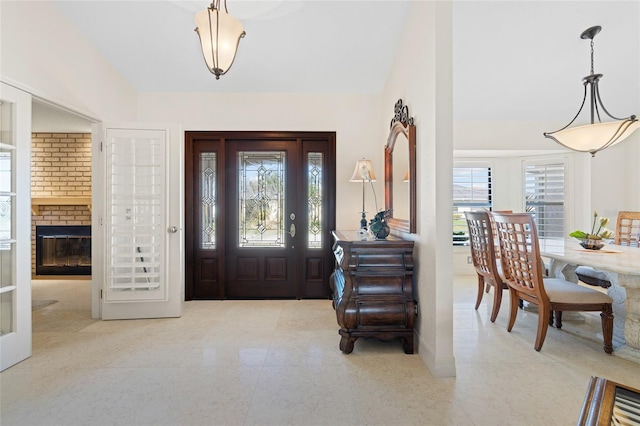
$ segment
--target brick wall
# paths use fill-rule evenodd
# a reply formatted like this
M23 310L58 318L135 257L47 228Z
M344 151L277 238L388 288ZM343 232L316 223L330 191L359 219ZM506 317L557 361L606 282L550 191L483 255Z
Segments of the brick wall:
M31 197L91 197L91 133L32 133L31 182ZM91 225L91 212L87 206L80 205L40 206L40 215L32 214L32 274L35 274L35 225Z

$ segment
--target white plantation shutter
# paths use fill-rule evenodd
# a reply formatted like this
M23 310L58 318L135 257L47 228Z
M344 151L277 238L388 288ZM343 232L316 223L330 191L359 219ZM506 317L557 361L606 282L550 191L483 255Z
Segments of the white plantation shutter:
M139 137L133 139L125 133L121 135L117 129L110 129L107 134L107 140L105 144L106 162L106 183L107 193L106 230L109 249L107 253L107 301L142 300L166 300L166 288L163 267L165 257L163 241L167 234L165 212L167 208L165 204L166 178L164 171L164 164L166 160L166 148L164 132L151 129Z
M562 161L546 164L524 163L525 209L532 214L540 238L564 238L565 204L565 165Z

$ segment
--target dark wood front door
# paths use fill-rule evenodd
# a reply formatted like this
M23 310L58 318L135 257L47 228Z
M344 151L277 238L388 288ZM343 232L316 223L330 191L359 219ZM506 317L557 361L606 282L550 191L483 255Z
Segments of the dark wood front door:
M322 298L330 296L329 279L332 262L330 232L335 226L335 133L318 132L186 132L186 266L186 299L259 298Z

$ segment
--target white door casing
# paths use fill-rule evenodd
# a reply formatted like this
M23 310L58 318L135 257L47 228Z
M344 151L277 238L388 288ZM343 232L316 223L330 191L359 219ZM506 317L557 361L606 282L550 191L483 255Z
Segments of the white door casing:
M105 319L120 319L174 317L181 316L184 297L183 171L184 157L183 141L179 126L102 123L93 126L93 179L92 244L93 316Z
M31 356L32 344L31 289L31 206L30 193L31 111L31 94L0 82L0 371L5 369Z

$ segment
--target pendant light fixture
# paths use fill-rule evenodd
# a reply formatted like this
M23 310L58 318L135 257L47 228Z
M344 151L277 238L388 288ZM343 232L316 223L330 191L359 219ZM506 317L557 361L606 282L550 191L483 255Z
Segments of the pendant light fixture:
M545 132L544 136L572 150L583 152L589 152L593 157L599 151L622 141L637 129L640 125L635 115L631 115L627 118L618 118L611 115L603 105L599 92L598 83L603 74L594 74L594 38L601 30L601 26L593 26L584 31L581 35L581 39L591 39L591 74L583 78L584 96L580 108L572 120L565 127L553 132ZM590 117L590 124L569 128L580 115L587 99L589 95ZM601 122L600 111L615 121Z
M240 40L246 34L240 21L227 13L226 0L214 0L208 8L199 12L195 15L196 31L199 37L204 58L209 71L215 75L217 79L228 72L234 61Z

